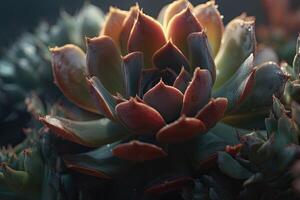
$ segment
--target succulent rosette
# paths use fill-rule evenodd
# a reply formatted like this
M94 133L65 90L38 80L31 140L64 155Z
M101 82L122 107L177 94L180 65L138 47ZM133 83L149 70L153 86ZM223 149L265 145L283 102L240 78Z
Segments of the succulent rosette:
M79 154L59 155L63 160L66 167L82 174L94 176L101 180L114 179L127 193L136 189L130 188L139 186L139 192L156 195L179 189L194 182L192 176L215 162L217 151L232 151L225 146L238 144L236 129L221 122L245 128L260 128L272 104L273 95L281 96L287 77L276 63L256 58L256 44L253 18L242 15L234 19L224 28L221 16L213 0L195 7L185 0L177 0L162 9L157 20L143 13L136 4L128 12L111 7L99 36L86 39L86 53L77 46L70 44L60 47L51 48L53 74L55 83L70 101L79 107L99 116L97 120L75 120L53 115L40 116L40 119L53 134L73 143L90 148L87 152L83 151ZM160 180L154 184L146 184L156 179ZM124 180L130 179L130 183L124 184Z
M205 133L226 115L232 122L236 116L251 117L262 114L272 102L272 95L280 93L287 78L282 72L276 63L267 62L255 67L253 63L253 56L255 48L254 19L243 15L230 22L223 33L223 27L222 18L216 8L213 1L194 7L187 1L178 0L168 5L161 13L162 25L157 21L144 13L136 6L132 7L129 12L112 8L106 18L103 29L98 37L92 38L87 38L87 50L86 54L79 48L73 45L68 45L51 49L53 60L53 74L57 85L68 99L80 107L92 112L100 113L104 118L90 122L78 122L54 116L47 116L40 118L54 133L66 139L79 144L91 147L100 147L104 145L120 141L112 147L112 156L121 160L144 161L162 158L169 155L164 145L182 143ZM110 176L102 171L88 168L69 158L65 158L66 163L70 168L99 176ZM260 107L259 113L254 110Z

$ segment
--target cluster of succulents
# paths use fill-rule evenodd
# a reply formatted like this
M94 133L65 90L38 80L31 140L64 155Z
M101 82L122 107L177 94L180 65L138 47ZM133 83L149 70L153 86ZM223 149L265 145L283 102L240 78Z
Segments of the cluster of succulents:
M242 15L232 20L224 27L221 16L214 1L194 6L186 0L177 0L163 7L157 20L147 15L136 4L128 12L112 7L106 16L101 31L93 36L86 38L86 48L76 43L50 48L54 81L62 93L70 102L60 102L46 108L38 97L34 95L26 101L28 108L35 118L45 125L40 130L28 129L28 138L22 143L14 148L3 149L0 153L1 164L0 175L0 194L7 199L58 200L76 199L80 200L107 199L142 199L146 200L163 199L205 200L244 199L296 199L299 189L299 147L298 143L300 107L297 100L297 95L300 51L298 46L293 68L283 63L280 67L276 62L276 55L267 48L257 49L254 18Z
M28 121L30 119L25 109L24 99L33 91L37 94L48 100L55 100L60 94L57 89L53 84L51 65L51 54L48 50L49 46L73 43L78 45L84 48L84 43L85 36L93 36L97 34L101 28L104 18L101 10L90 4L85 4L76 16L72 16L63 11L60 17L55 25L51 25L45 22L40 24L34 33L25 33L8 49L4 53L1 57L0 64L0 113L1 139L1 144L9 142L14 142L12 132L19 132ZM21 137L18 133L15 137Z

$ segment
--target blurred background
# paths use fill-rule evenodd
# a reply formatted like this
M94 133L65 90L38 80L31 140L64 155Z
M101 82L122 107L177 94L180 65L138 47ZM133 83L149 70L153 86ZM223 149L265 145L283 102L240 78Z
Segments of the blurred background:
M23 31L32 31L37 25L39 21L44 20L54 24L58 16L59 16L60 10L64 9L71 14L75 14L79 10L86 0L24 0L26 1L18 0L11 0L9 1L2 1L0 8L0 23L1 27L0 36L0 50L2 50L9 46ZM224 21L225 23L234 17L240 14L245 11L248 15L254 15L257 19L257 23L262 23L265 18L260 0L244 0L240 1L234 0L216 0L217 3L221 12L224 16ZM123 9L127 9L135 3L137 2L140 6L148 14L156 17L161 7L165 4L173 0L98 0L90 0L90 2L100 7L106 12L108 11L110 5L119 7ZM206 0L190 0L194 5L199 3L206 2ZM299 0L294 1L296 2L300 2Z

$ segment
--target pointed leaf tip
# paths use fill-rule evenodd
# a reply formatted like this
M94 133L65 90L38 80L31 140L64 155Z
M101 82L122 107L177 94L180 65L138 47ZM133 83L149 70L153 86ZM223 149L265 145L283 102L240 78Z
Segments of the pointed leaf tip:
M98 120L90 121L77 121L69 120L64 118L51 116L46 116L44 117L40 117L40 121L44 123L53 133L65 139L84 146L92 147L96 147L113 142L127 135L128 131L122 126L113 122L106 118Z
M200 32L192 33L188 36L187 41L189 49L189 57L191 64L191 68L194 69L197 67L201 67L201 69L207 69L211 74L213 82L215 81L216 75L216 67L210 49L210 45L209 45L205 31L204 30Z
M186 0L177 0L167 5L166 10L164 12L163 21L162 25L163 23L164 28L167 28L168 24L173 17L180 12L188 7L191 7L192 9L192 6L190 2Z
M122 25L122 30L120 36L120 44L123 55L127 54L128 52L128 48L127 50L128 45L128 41L130 36L130 34L133 28L135 21L137 18L140 11L139 6L137 5L131 7L129 13L125 19Z
M188 56L188 50L187 39L188 35L194 32L198 32L202 31L202 27L198 21L192 13L190 8L188 6L187 8L174 16L170 21L167 28L167 38L173 42L181 51L187 58Z
M63 93L65 97L66 97L72 102L78 106L89 111L94 112L98 112L98 111L88 91L88 87L86 83L85 78L87 74L87 69L85 61L85 55L83 51L78 47L74 45L66 45L62 47L51 48L50 50L52 55L52 68L53 72L54 80L57 85Z
M200 110L196 116L196 118L202 121L205 125L207 129L209 129L213 127L216 123L222 119L226 111L228 102L226 98L216 98L218 99L213 99L204 107Z
M132 130L134 134L154 134L161 128L165 125L165 122L163 118L159 113L158 111L142 102L139 101L135 98L131 98L130 100L119 104L116 107L116 112L118 117L128 129Z
M120 35L122 30L122 26L125 19L128 14L128 12L126 11L124 11L114 7L110 7L109 12L106 16L103 26L100 33L100 36L105 35L111 37L115 43L115 44L119 45Z
M187 59L177 47L170 41L163 46L163 47L156 51L152 58L153 64L154 66L159 68L162 69L170 68L175 71L178 75L180 73L181 67L183 67L187 70L189 70L189 64Z
M153 144L146 143L137 141L131 141L131 142L119 145L113 149L113 155L122 159L133 161L140 161L138 162L158 159L167 156L167 153L161 148Z
M162 80L152 88L145 94L143 98L144 102L158 111L166 121L166 122L170 122L175 120L176 119L180 116L180 112L182 107L183 95L179 90L171 86L168 86L164 84Z
M242 15L242 16L236 18L231 21L226 27L223 35L220 49L215 59L216 64L218 72L216 82L214 86L216 88L218 88L232 76L238 69L244 61L246 59L250 56L249 55L255 52L256 46L255 30L254 28L255 22L253 18ZM235 51L237 53L231 53Z
M196 68L193 78L191 82L187 88L185 92L183 101L183 105L181 113L191 117L196 115L197 112L205 106L208 102L211 96L212 83L212 79L209 71L207 70L201 70L200 68Z
M217 5L215 5L215 1L209 1L203 4L200 4L193 9L193 11L196 17L200 23L205 29L208 37L209 43L212 48L213 57L215 57L220 47L221 41L222 36L224 31L224 26L221 14L220 13L217 8Z
M178 143L186 141L200 134L201 134L205 133L206 129L205 125L199 120L195 118L190 118L183 116L176 121L160 129L156 136L156 138L159 142L164 143L169 143L173 144L174 143Z
M101 36L94 38L87 38L87 62L88 72L90 76L95 76L99 78L104 86L109 92L114 93L118 92L122 94L124 93L122 70L121 69L121 57L119 52L114 42L110 37L106 36Z
M145 66L147 67L151 67L152 62L151 61L153 54L159 49L166 43L166 39L163 30L162 26L154 19L149 16L146 15L140 11L131 31L129 38L128 45L128 52L140 51L144 54Z

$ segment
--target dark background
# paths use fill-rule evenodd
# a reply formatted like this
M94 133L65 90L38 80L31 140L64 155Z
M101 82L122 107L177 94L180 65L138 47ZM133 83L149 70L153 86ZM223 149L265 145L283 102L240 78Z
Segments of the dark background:
M69 13L73 13L77 12L85 1L83 0L2 0L0 6L0 51L7 47L24 31L32 31L39 21L45 20L51 23L55 23L61 9L66 9ZM239 15L243 12L246 12L247 14L256 16L258 23L264 20L264 17L261 5L260 0L216 0L217 3L221 12L224 16L224 21L225 23L234 17ZM173 0L90 0L93 4L97 5L106 12L107 12L110 5L119 7L123 9L127 9L137 2L144 11L144 12L156 17L160 9L163 5L172 1ZM207 1L205 0L190 0L195 5Z

